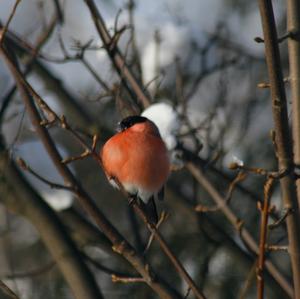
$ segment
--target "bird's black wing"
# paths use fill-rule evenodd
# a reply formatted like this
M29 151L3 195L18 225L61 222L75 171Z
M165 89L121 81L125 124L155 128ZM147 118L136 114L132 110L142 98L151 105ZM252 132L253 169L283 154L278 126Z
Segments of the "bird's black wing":
M154 199L153 195L148 201L146 204L141 200L140 201L140 205L143 210L147 216L148 219L151 223L156 224L158 221L158 217L156 205Z
M164 189L164 185L160 190L157 195L157 198L162 201L164 198L164 192L165 194Z

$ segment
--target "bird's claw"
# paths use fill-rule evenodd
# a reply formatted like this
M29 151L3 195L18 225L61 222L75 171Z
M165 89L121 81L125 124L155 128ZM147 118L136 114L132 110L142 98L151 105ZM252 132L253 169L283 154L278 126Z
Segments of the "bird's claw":
M129 200L129 206L132 206L136 201L136 197L135 196L131 196Z

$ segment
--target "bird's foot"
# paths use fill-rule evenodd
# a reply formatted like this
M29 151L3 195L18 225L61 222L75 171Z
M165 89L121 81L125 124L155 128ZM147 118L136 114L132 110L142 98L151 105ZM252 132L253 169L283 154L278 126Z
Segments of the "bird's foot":
M135 202L136 204L137 198L137 197L132 195L131 197L130 195L129 202L129 206L132 206Z

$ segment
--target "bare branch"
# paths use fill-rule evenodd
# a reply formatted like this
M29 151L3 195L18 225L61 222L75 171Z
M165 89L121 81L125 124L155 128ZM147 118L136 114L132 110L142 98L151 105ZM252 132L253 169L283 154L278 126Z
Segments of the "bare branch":
M245 179L247 175L245 172L241 171L242 172L239 172L234 180L230 183L227 194L225 199L225 203L228 205L232 197L233 192L237 184ZM219 205L218 205L210 207L207 207L200 204L199 204L195 207L195 211L200 212L214 212L222 209L221 208Z
M117 46L111 49L111 44L112 40L105 25L104 21L98 10L98 9L93 0L85 0L86 3L90 11L93 20L97 30L110 57L113 63L121 78L125 78L127 83L125 86L128 91L134 98L136 97L138 103L141 103L144 108L150 105L151 101L146 95L141 84L135 77L131 71L126 64L125 60Z
M241 221L225 203L222 197L207 178L205 176L202 171L190 162L188 162L186 166L187 168L203 188L207 191L218 206L220 206L223 213L236 230L238 232L239 232L242 239L250 250L257 255L259 251L258 246L254 239L250 234L248 230L243 226ZM265 260L265 266L269 272L277 282L285 291L292 298L293 291L292 287L287 280L269 260Z
M268 229L273 229L277 227L283 223L285 221L287 217L292 211L290 208L287 208L281 217L276 221L268 226L270 228Z
M112 282L117 283L115 282L128 283L145 282L144 278L140 277L124 277L118 276L113 274L112 277Z
M272 106L275 134L275 141L277 149L278 165L278 169L288 169L293 168L293 148L290 136L286 97L281 66L280 55L276 27L273 10L272 2L267 0L258 0L261 17L265 44L265 50L269 76L270 88L272 100ZM291 174L284 177L280 180L283 200L285 208L293 209L293 213L289 214L286 220L288 232L289 246L289 251L291 260L294 285L294 294L295 298L300 298L300 231L299 208L297 199L297 195L295 183L293 176Z
M258 299L263 299L264 297L264 277L265 255L265 251L267 239L267 234L269 209L269 205L274 179L272 178L268 178L265 183L264 188L264 202L261 211L262 216L261 217L260 235L259 246L259 251L258 258L256 275L257 279L257 285Z
M169 215L168 213L167 215L167 213L163 211L161 215L160 216L158 223L156 224L156 228L159 229L159 227L164 223L162 222L166 221ZM149 238L148 242L144 250L144 254L148 251L153 241L154 237L155 237L153 233L152 232Z
M113 244L113 248L120 254L124 256L141 275L149 286L163 298L180 298L180 295L172 288L158 278L154 279L154 274L145 261L123 237L104 215L99 209L71 172L61 161L62 159L51 137L46 129L41 124L41 119L35 106L28 92L32 95L37 102L41 103L39 96L24 78L22 74L5 50L2 48L2 53L8 66L13 74L19 88L27 110L30 116L31 120L49 155L57 169L64 179L69 187L74 188L76 197L86 212L92 217L95 222Z
M7 285L3 283L4 282L0 280L0 297L4 299L19 299L19 298Z
M102 298L94 278L83 261L74 243L66 232L64 227L53 211L46 203L34 190L21 173L15 164L8 156L7 152L4 153L3 144L0 144L1 155L0 156L0 169L1 173L5 174L5 182L1 182L1 185L6 184L7 191L4 197L0 196L2 201L12 212L25 216L34 225L39 232L42 239L61 271L72 292L78 296L78 299L87 299Z
M12 10L10 14L6 24L5 25L0 31L0 46L1 48L7 31L10 23L12 20L16 12L16 10L21 1L22 0L16 0Z
M61 185L50 181L40 175L31 168L23 159L19 157L17 160L18 165L24 170L27 171L39 180L45 184L50 186L51 188L58 189L62 190L73 191L73 189L67 186Z
M137 200L128 194L120 182L119 183L115 177L114 179L118 186L121 191L127 199L129 204L134 208L137 213L146 225L147 227L159 244L162 250L168 258L175 268L178 273L185 281L192 290L195 296L200 299L205 299L205 296L196 285L181 263L172 251L170 247L169 247L164 239L161 235L156 226L156 225L151 222L144 211L137 202Z

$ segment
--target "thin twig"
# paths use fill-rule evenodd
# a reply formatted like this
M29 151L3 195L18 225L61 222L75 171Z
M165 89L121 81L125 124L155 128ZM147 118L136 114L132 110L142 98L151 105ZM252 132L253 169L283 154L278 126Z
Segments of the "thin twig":
M31 174L36 178L45 184L51 187L52 188L61 190L74 191L72 187L66 186L56 183L52 182L47 179L43 177L31 168L23 159L19 157L17 160L18 165L25 171L27 171Z
M137 46L136 37L136 32L134 22L134 11L136 6L134 0L129 0L127 5L129 17L129 26L131 29L131 36L130 36L132 55L132 59L131 66L133 63L137 70L136 72L138 77L138 80L142 81L142 72L141 61L138 48Z
M166 221L169 215L169 214L165 213L167 212L162 212L159 219L158 223L156 224L156 228L159 229L159 228L162 224L165 220ZM153 233L151 233L151 234L148 241L146 246L144 250L144 254L148 251L153 241L154 237L155 237Z
M34 126L49 155L57 169L68 185L74 188L74 193L82 206L89 215L90 215L101 230L110 240L113 244L113 249L120 254L123 255L140 274L148 285L163 298L179 298L181 297L172 287L161 281L157 274L155 281L153 271L145 261L123 237L104 215L96 205L89 195L82 187L72 173L61 161L62 159L51 137L45 127L41 125L41 119L31 97L29 97L28 92L31 94L38 104L42 104L39 96L25 79L20 71L10 57L6 50L2 48L1 51L18 85L27 110ZM56 115L51 114L52 116L57 117Z
M16 12L16 10L21 1L22 0L16 0L12 10L7 21L5 25L0 31L0 47L2 47L3 42L10 23L12 20Z
M263 299L264 297L264 278L265 256L265 250L267 239L267 234L269 209L269 205L271 194L272 187L274 182L274 178L268 178L264 186L264 201L263 206L261 209L261 222L260 231L259 252L258 257L256 277L257 277L257 289L258 299Z
M189 162L186 165L187 168L198 182L210 195L217 205L221 207L223 213L228 220L233 226L240 235L242 239L250 250L257 255L259 251L257 243L243 224L243 223L225 203L223 198L220 194L206 177L200 169L196 167L193 163ZM265 265L269 272L286 293L292 298L293 290L290 284L287 280L273 264L269 260L265 260Z
M134 208L136 212L140 217L159 244L162 250L168 258L175 268L178 273L185 281L192 290L196 298L202 299L206 298L196 285L181 263L172 251L170 247L169 247L164 239L161 235L156 226L156 225L151 222L144 211L137 202L137 200L133 199L126 191L120 182L115 178L114 179L120 190L124 195L127 199L129 204Z
M191 288L189 287L186 292L185 297L184 295L184 299L187 299L191 291Z
M0 280L0 291L1 289L0 296L2 292L3 293L2 296L6 296L2 299L19 299L19 298L7 285L3 283L4 282Z
M19 215L26 218L34 225L39 232L44 243L56 262L72 292L78 296L78 299L87 299L102 298L101 293L94 278L81 257L75 245L68 234L65 230L65 226L59 221L56 214L37 193L21 173L19 169L4 148L4 144L0 142L0 152L1 150L0 160L1 172L5 174L5 180L7 188L6 196L1 196L1 199L10 210ZM2 181L1 187L5 186ZM73 281L77 281L76 285Z
M141 277L126 277L118 276L114 274L112 276L111 274L112 282L117 283L117 282L126 283L134 283L139 282L140 284L140 282L144 283L145 281L145 279Z
M61 24L64 22L64 14L59 2L59 0L53 0L55 6L56 14L56 15L58 19Z
M278 171L269 171L265 169L257 167L250 167L234 162L227 167L232 170L239 169L243 170L247 172L253 173L259 175L267 177L267 178L280 179L286 176L291 174L293 169L292 168L291 166L287 168L282 169Z
M288 246L284 245L267 245L266 248L267 251L288 251Z
M256 267L256 261L251 267L249 273L248 273L246 278L239 292L238 299L243 299L247 298L247 293L251 287L252 284L255 277Z
M279 169L288 169L293 168L293 146L290 132L286 97L282 71L280 54L278 42L276 26L273 9L272 1L266 0L258 0L263 30L266 59L267 64L272 102L272 110L274 122L275 138ZM291 173L280 180L283 202L285 207L291 208L293 212L289 214L286 220L287 226L289 245L289 250L293 276L294 288L294 298L300 298L300 230L299 207L297 199L297 194L295 182Z
M268 226L270 228L268 229L273 229L279 227L284 221L285 223L285 221L287 217L292 211L291 209L287 208L281 217L276 221Z
M146 96L141 84L135 77L131 71L126 64L125 60L117 46L115 46L112 50L111 45L112 39L110 36L103 19L98 9L93 0L85 0L86 3L89 9L94 23L99 35L101 38L109 56L120 76L120 78L125 78L126 82L125 86L127 90L132 97L137 98L137 102L143 105L144 108L150 105L151 102L149 98Z
M232 182L230 183L227 194L224 201L228 205L232 197L233 191L234 191L237 184L245 179L247 175L245 172L241 171L240 171ZM204 212L215 212L221 209L222 208L218 205L217 205L210 207L204 206L200 204L199 204L195 207L195 211L203 213Z
M179 149L182 151L182 157L185 161L190 162L196 167L198 167L204 170L208 169L219 178L223 179L228 182L231 183L234 178L223 171L220 170L213 165L210 164L208 160L203 159L198 155L184 147L181 146ZM252 201L256 203L260 200L262 202L261 198L254 192L248 188L238 183L236 186L237 189L252 200ZM280 218L275 211L272 210L270 216L276 221ZM285 222L282 222L281 225L282 228L285 229Z
M289 37L288 42L289 65L290 71L289 75L290 81L291 92L292 108L292 125L293 141L294 163L296 167L300 165L300 78L300 43L299 39L300 35L300 6L299 1L295 0L286 0L287 6L287 28ZM300 180L299 177L296 181L297 189L297 193L298 207L300 207ZM300 297L300 290L299 295Z
M38 37L36 42L35 49L31 54L33 55L26 59L24 59L24 74L26 75L31 72L34 62L39 53L39 52L42 47L47 41L51 35L55 27L57 20L56 16L51 20L48 28L39 36ZM13 85L0 102L2 103L0 110L0 126L3 121L4 115L11 101L16 90L16 86L14 83Z

